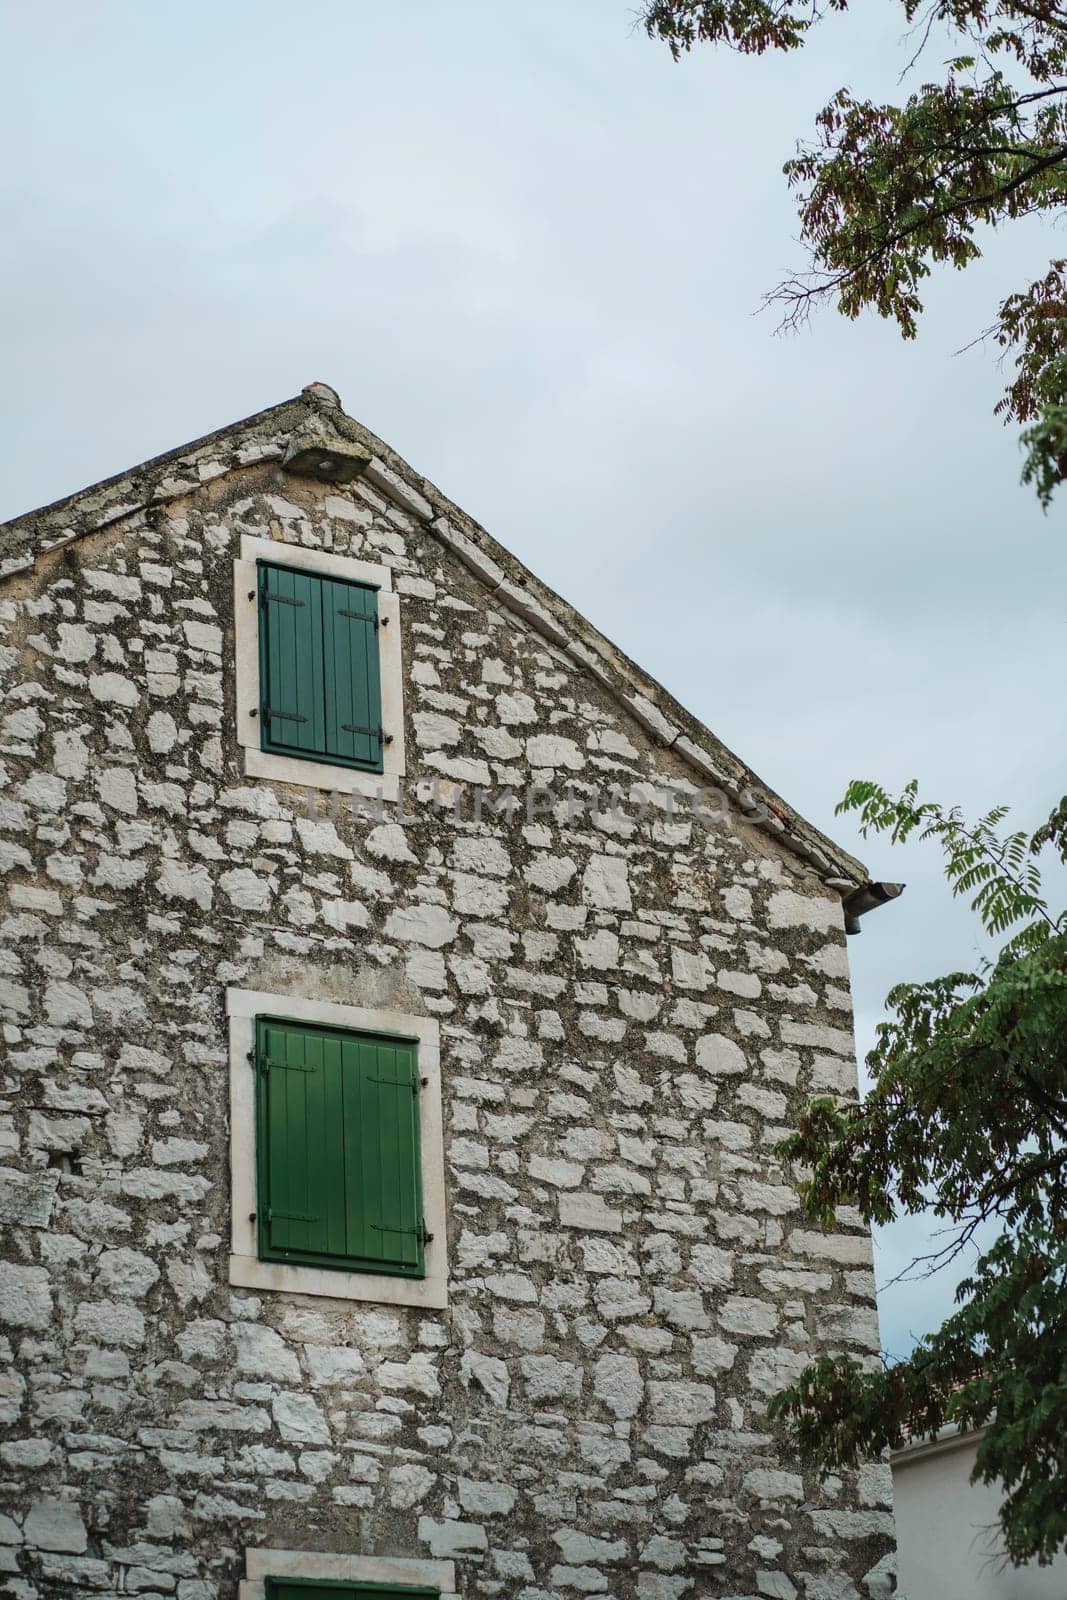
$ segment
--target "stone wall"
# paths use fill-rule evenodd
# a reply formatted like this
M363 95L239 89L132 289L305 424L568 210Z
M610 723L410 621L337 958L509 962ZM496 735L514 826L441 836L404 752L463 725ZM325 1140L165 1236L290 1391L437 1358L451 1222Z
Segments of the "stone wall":
M2 1499L0 1593L30 1597L122 1594L232 1600L248 1545L455 1558L461 1595L853 1599L888 1595L889 1479L882 1467L821 1485L792 1460L764 1416L767 1397L819 1347L877 1350L869 1243L856 1218L830 1236L805 1226L772 1146L811 1087L854 1093L855 1071L840 901L764 828L672 817L665 796L692 794L696 777L567 653L502 604L433 537L400 493L320 487L283 474L269 449L227 440L190 457L156 508L128 510L11 576L0 591L4 1018L7 1052L0 1117ZM442 1028L449 1189L451 1309L436 1313L251 1293L228 1287L227 984L436 1015ZM348 553L392 567L402 609L409 773L439 779L461 813L410 796L411 822L310 810L300 790L245 780L234 733L232 561L242 532ZM535 781L586 798L617 783L648 805L591 814L573 801L527 819L521 797ZM490 792L479 823L470 818L473 785ZM520 804L493 808L509 785Z

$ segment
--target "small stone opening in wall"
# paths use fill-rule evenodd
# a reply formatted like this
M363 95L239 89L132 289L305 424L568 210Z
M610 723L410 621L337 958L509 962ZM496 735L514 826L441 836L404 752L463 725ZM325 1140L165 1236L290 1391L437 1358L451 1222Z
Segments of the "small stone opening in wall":
M49 1154L48 1167L68 1175L82 1176L82 1165L81 1158L78 1152L53 1151Z

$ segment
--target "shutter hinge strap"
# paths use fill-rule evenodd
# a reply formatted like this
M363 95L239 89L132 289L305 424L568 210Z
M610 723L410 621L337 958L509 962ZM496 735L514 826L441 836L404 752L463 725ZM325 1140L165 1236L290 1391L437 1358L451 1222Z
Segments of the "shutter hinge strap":
M306 603L302 600L282 595L277 593L264 591L261 597L264 607L269 603L281 603L296 607L304 607Z
M264 706L263 709L263 715L270 718L278 718L291 721L298 723L305 723L309 720L306 716L302 715L274 709Z
M376 739L379 743L387 744L392 742L393 736L385 733L381 726L373 727L351 724L341 724L342 731L347 731L366 736Z
M316 1222L321 1220L319 1216L305 1213L289 1213L276 1211L268 1207L266 1214L268 1224L276 1220L289 1220L307 1222Z
M424 1218L416 1228L389 1227L384 1225L370 1224L370 1228L376 1231L416 1237L425 1245L433 1241L434 1235L427 1231Z
M339 609L337 615L351 619L361 621L373 625L376 632L380 625L378 617L376 613L369 613L359 612L347 609Z

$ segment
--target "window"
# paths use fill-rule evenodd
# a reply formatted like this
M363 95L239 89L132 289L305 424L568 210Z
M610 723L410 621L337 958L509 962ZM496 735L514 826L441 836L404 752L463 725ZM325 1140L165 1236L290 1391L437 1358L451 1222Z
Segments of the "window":
M396 801L405 767L402 673L399 607L389 568L334 554L245 535L235 564L237 732L247 775Z
M420 1082L415 1042L323 1028L259 1015L256 1020L258 1246L261 1259L420 1278L424 1276L425 1225L421 1193L419 1119Z
M447 1307L446 1218L438 1023L433 1019L309 998L329 983L324 974L307 970L300 995L231 988L227 990L230 1043L231 1236L230 1283L248 1288L429 1308Z
M384 744L393 737L382 728L378 646L379 620L375 587L329 578L260 560L258 564L261 748L303 758L316 758L381 773Z
M311 1550L273 1550L245 1549L245 1575L238 1588L238 1600L314 1600L315 1596L330 1600L378 1600L379 1595L407 1595L412 1600L456 1600L456 1563L431 1560L413 1555L341 1555Z
M329 1553L251 1547L245 1550L246 1577L239 1582L239 1600L330 1600L382 1600L386 1597L407 1596L411 1600L457 1600L455 1566L451 1560Z

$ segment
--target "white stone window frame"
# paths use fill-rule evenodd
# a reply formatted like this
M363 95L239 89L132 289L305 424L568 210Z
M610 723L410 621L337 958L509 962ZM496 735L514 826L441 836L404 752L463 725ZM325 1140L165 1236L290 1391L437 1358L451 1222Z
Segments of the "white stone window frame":
M391 570L385 566L281 541L242 535L240 557L234 561L235 659L237 742L243 750L245 776L397 802L406 767L404 725L402 650L399 597L393 591ZM261 703L259 644L260 610L257 564L261 560L295 567L313 574L372 586L378 588L378 613L383 625L376 632L379 651L382 727L393 737L383 748L383 771L379 773L261 750Z
M225 995L229 1029L231 1208L230 1285L249 1289L427 1309L448 1308L447 1222L439 1025L435 1019L288 994L228 987ZM426 1080L419 1091L420 1149L424 1219L432 1239L424 1247L425 1277L410 1278L260 1260L256 1240L257 1192L255 1070L249 1058L255 1051L255 1017L266 1016L415 1041L417 1048L419 1077Z
M442 1600L458 1600L454 1562L448 1560L325 1553L262 1548L247 1548L245 1554L246 1577L239 1582L238 1600L266 1600L266 1579L296 1579L318 1582L353 1582L438 1588Z

